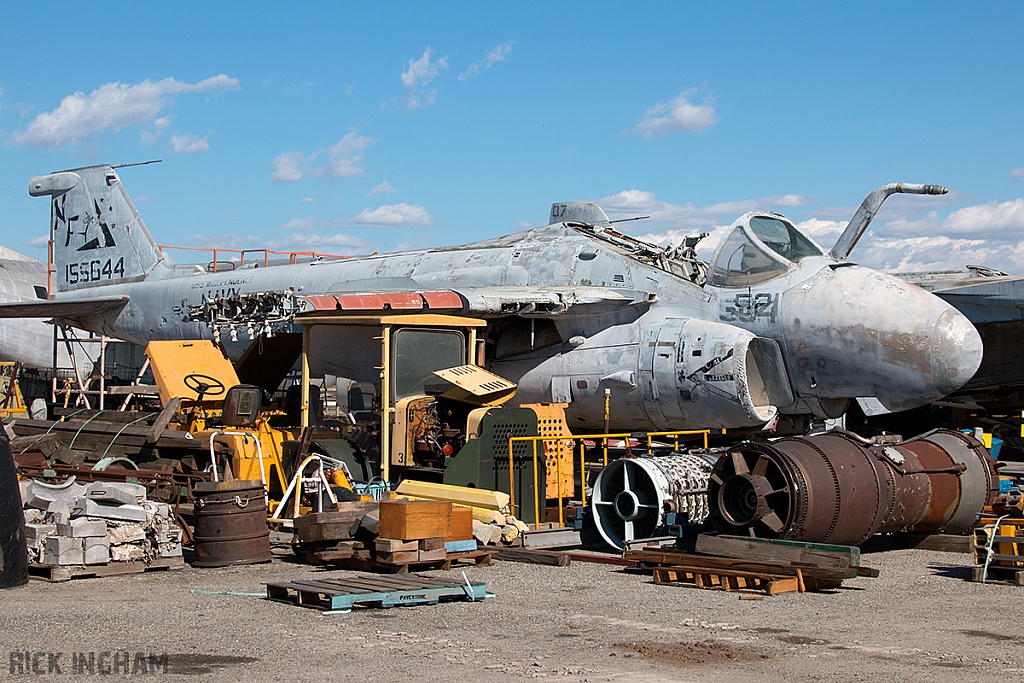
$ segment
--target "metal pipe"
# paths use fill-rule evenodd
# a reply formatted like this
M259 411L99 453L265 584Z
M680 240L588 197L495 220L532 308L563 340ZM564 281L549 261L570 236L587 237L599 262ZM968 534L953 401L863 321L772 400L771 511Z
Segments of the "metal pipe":
M895 193L902 193L936 195L946 194L949 190L943 186L902 183L889 183L874 190L866 197L843 232L837 240L829 255L838 260L846 260L887 197Z

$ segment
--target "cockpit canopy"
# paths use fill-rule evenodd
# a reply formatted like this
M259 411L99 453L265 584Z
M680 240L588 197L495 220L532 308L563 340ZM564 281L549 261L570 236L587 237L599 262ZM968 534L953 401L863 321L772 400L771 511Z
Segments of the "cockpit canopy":
M713 258L708 284L721 287L744 287L767 281L785 274L794 269L799 262L806 258L824 255L824 251L782 215L766 212L747 213L734 223L732 230L719 246Z

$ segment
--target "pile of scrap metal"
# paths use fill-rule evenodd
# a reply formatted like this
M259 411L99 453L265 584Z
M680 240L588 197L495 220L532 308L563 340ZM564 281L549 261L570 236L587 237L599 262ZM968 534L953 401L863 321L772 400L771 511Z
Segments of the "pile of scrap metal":
M20 492L24 507L25 526L30 561L34 566L66 569L122 562L181 566L183 530L166 503L149 500L144 485L107 482L94 482L84 486L71 479L58 486L28 479L20 481ZM52 574L51 578L69 578L73 575L66 572Z
M701 467L681 467L677 456L620 461L606 469L596 482L592 508L598 529L609 544L621 550L631 541L665 532L668 513L688 512L687 520L726 534L858 546L875 534L963 534L969 531L986 505L991 504L998 492L997 465L981 442L968 434L940 429L904 442L891 436L867 440L847 431L836 430L803 437L788 437L769 442L746 441L727 450L706 473L706 494L701 488ZM706 508L698 504L706 495Z

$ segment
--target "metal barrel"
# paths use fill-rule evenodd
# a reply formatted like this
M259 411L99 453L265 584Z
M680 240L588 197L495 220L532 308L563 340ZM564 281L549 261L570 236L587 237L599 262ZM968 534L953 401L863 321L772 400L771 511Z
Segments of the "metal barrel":
M194 543L195 556L192 565L202 567L218 567L236 564L250 564L271 561L271 556L266 501L262 483L258 481L237 481L208 485L216 489L206 491L204 485L197 486L194 492L195 503L194 522L195 526Z
M879 445L847 432L838 430L805 437L782 438L771 443L746 442L733 447L716 463L708 484L710 522L719 532L754 536L858 546L876 533L960 533L969 528L986 503L991 503L999 489L994 463L980 443L970 435L940 429L905 442Z

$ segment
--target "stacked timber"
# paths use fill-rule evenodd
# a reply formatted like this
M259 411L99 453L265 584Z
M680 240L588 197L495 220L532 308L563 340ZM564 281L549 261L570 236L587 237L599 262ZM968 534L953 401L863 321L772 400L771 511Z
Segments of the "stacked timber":
M15 436L10 445L20 467L34 467L40 456L49 463L55 462L70 465L92 464L106 457L123 457L138 462L146 462L162 458L181 459L190 456L197 462L209 462L209 444L193 438L185 432L167 428L172 415L166 411L150 414L113 411L92 411L92 414L76 414L64 421L13 419L8 426Z
M468 507L456 512L450 502L442 501L428 501L390 500L378 502L338 502L331 511L306 515L295 520L295 550L312 563L330 564L344 568L393 573L406 573L411 570L448 569L453 561L490 564L490 553L478 550L477 543L473 537L472 512Z
M727 591L778 593L837 588L847 579L878 576L878 570L860 565L860 552L857 547L737 536L705 534L698 536L693 552L686 552L671 548L646 548L642 550L627 550L622 557L640 569L651 571L657 584L676 585Z

